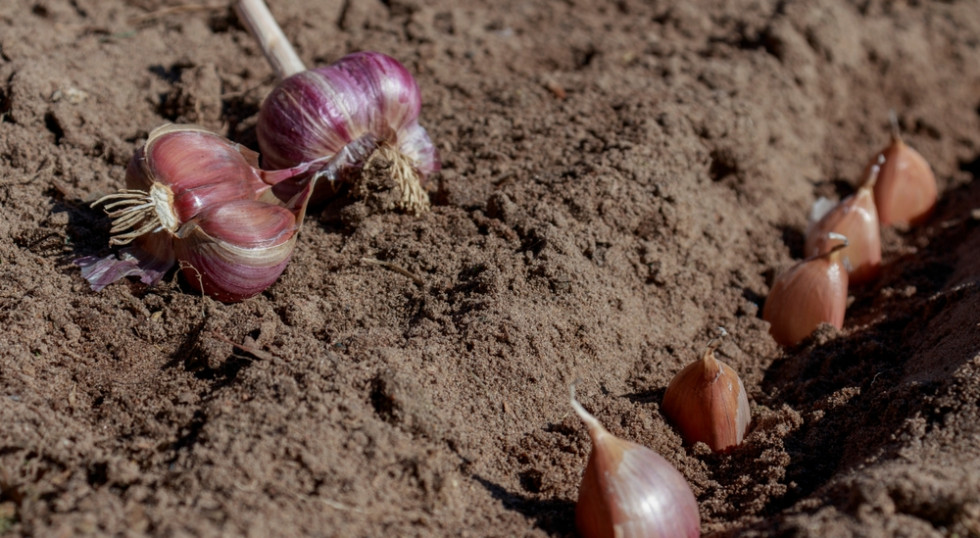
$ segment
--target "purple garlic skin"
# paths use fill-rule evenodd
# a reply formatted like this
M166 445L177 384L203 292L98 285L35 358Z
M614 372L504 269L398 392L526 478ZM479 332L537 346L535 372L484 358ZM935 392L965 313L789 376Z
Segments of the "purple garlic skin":
M408 70L395 59L379 52L357 52L344 57L332 65L301 72L284 79L262 104L256 129L263 165L268 168L286 168L338 154L350 143L367 136L374 139L378 146L393 149L397 158L405 160L398 165L413 177L412 182L422 186L429 175L439 170L440 163L436 149L424 128L417 123L422 101L418 85Z
M306 172L312 167L329 171L339 164L334 160L304 164L288 169L269 172L257 168L258 155L229 140L196 126L167 124L154 130L146 142L134 155L127 170L126 189L98 200L112 220L110 245L129 245L116 255L104 257L87 256L75 261L95 292L126 276L137 276L146 284L155 284L175 265L179 265L189 284L211 297L224 302L237 302L261 292L277 280L290 259L314 182ZM280 183L297 177L306 178L287 189L289 198L281 198L276 188Z

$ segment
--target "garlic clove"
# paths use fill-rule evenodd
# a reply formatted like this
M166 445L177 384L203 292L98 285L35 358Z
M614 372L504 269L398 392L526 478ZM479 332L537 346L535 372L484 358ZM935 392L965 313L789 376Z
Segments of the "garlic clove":
M883 157L879 176L874 186L874 197L881 226L900 225L918 225L925 221L933 211L937 200L937 182L929 164L916 150L905 144L894 127L891 142L867 167L873 166Z
M172 191L170 203L175 214L177 222L186 222L192 219L204 208L227 201L252 199L270 188L251 164L258 159L254 153L220 136L193 125L168 124L154 130L127 170L127 186L132 190L154 185L165 186ZM167 228L174 232L177 226Z
M243 300L264 290L277 280L286 267L294 249L298 226L294 214L285 208L250 200L241 200L215 206L204 211L197 218L181 227L176 236L181 240L174 242L175 253L185 277L195 288L220 301L231 302Z
M714 451L718 452L740 444L749 427L751 420L749 403L744 386L739 376L730 366L715 358L714 352L718 344L717 340L710 345L701 358L682 369L671 381L665 393L662 406L663 412L680 431L687 443L704 442Z
M779 344L786 346L795 345L807 337L822 323L828 323L839 329L843 326L847 297L848 277L840 256L841 250L848 245L846 241L827 252L802 261L777 276L764 305L762 316L770 325L770 333ZM843 238L839 234L830 233L838 239Z
M240 200L210 207L203 211L190 223L184 225L177 233L178 238L183 239L189 236L188 231L190 225L196 226L204 233L218 238L222 241L245 249L259 249L284 243L294 234L298 226L293 212L283 207L252 200Z
M868 169L868 176L856 193L844 199L809 227L807 231L804 252L807 257L817 256L831 250L835 243L829 234L833 232L848 237L848 246L842 249L841 257L848 272L849 285L858 285L871 281L879 275L882 255L879 221L874 199L873 190L880 168L876 164Z
M699 537L700 522L697 502L685 477L660 455L645 447L613 436L576 400L573 386L571 398L572 407L587 426L593 445L580 488L576 509L576 526L584 538L616 538Z

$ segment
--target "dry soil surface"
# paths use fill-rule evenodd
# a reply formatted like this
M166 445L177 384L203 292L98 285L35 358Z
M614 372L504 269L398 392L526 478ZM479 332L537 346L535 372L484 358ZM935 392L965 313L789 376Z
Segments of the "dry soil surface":
M374 209L370 201L343 192L310 212L290 267L268 291L238 304L221 304L198 294L178 276L150 288L131 278L93 293L72 260L109 253L109 219L89 202L121 187L127 161L152 129L166 122L194 122L255 149L256 112L277 81L256 45L224 1L172 3L161 0L2 0L0 12L0 534L30 535L572 536L576 495L591 443L568 403L569 384L576 380L580 399L615 435L652 447L686 475L699 501L703 535L980 537L980 10L978 1L794 1L299 0L273 2L272 8L306 65L325 65L354 50L378 50L399 59L416 75L423 94L422 120L440 150L444 168L429 185L435 207L420 217ZM941 196L934 216L920 228L884 232L885 269L877 282L853 291L843 330L824 328L798 347L783 350L773 342L759 313L775 274L800 258L807 211L816 197L848 195L866 162L888 141L889 110L895 111L905 139L933 164ZM699 355L720 325L730 333L717 353L743 377L755 419L744 444L724 455L686 444L660 413L660 401L670 377Z

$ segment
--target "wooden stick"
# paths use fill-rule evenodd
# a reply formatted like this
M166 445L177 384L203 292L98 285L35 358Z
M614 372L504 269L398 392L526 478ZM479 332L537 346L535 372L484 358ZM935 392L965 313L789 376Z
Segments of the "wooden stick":
M305 66L298 56L274 18L263 0L239 0L236 6L238 15L243 24L250 30L280 80L292 75L306 70Z

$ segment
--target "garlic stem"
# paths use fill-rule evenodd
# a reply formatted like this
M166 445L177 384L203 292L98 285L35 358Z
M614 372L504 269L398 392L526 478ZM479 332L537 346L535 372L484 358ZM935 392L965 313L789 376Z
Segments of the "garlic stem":
M701 355L707 380L710 374L710 380L713 382L721 375L722 371L721 367L714 355L715 350L719 348L722 342L722 339L728 335L727 331L723 326L718 326L719 335L711 340L707 344L705 352Z
M238 0L237 9L239 17L255 38L267 59L280 80L292 75L306 70L305 66L286 37L281 28L277 23L263 0Z
M575 384L570 385L570 401L572 406L576 413L586 425L590 435L594 441L603 434L607 432L600 422L577 401L575 393Z
M708 342L707 348L704 355L712 355L713 360L713 353L721 344L722 339L728 335L727 330L723 326L719 326L718 329L719 335Z
M889 120L892 139L894 141L901 141L901 133L898 119L897 114L894 109L889 109Z
M885 161L885 158L883 154L879 154L877 158L877 162L869 168L867 175L863 183L860 187L860 189L867 189L873 191L875 185L876 185L880 172L881 168Z

